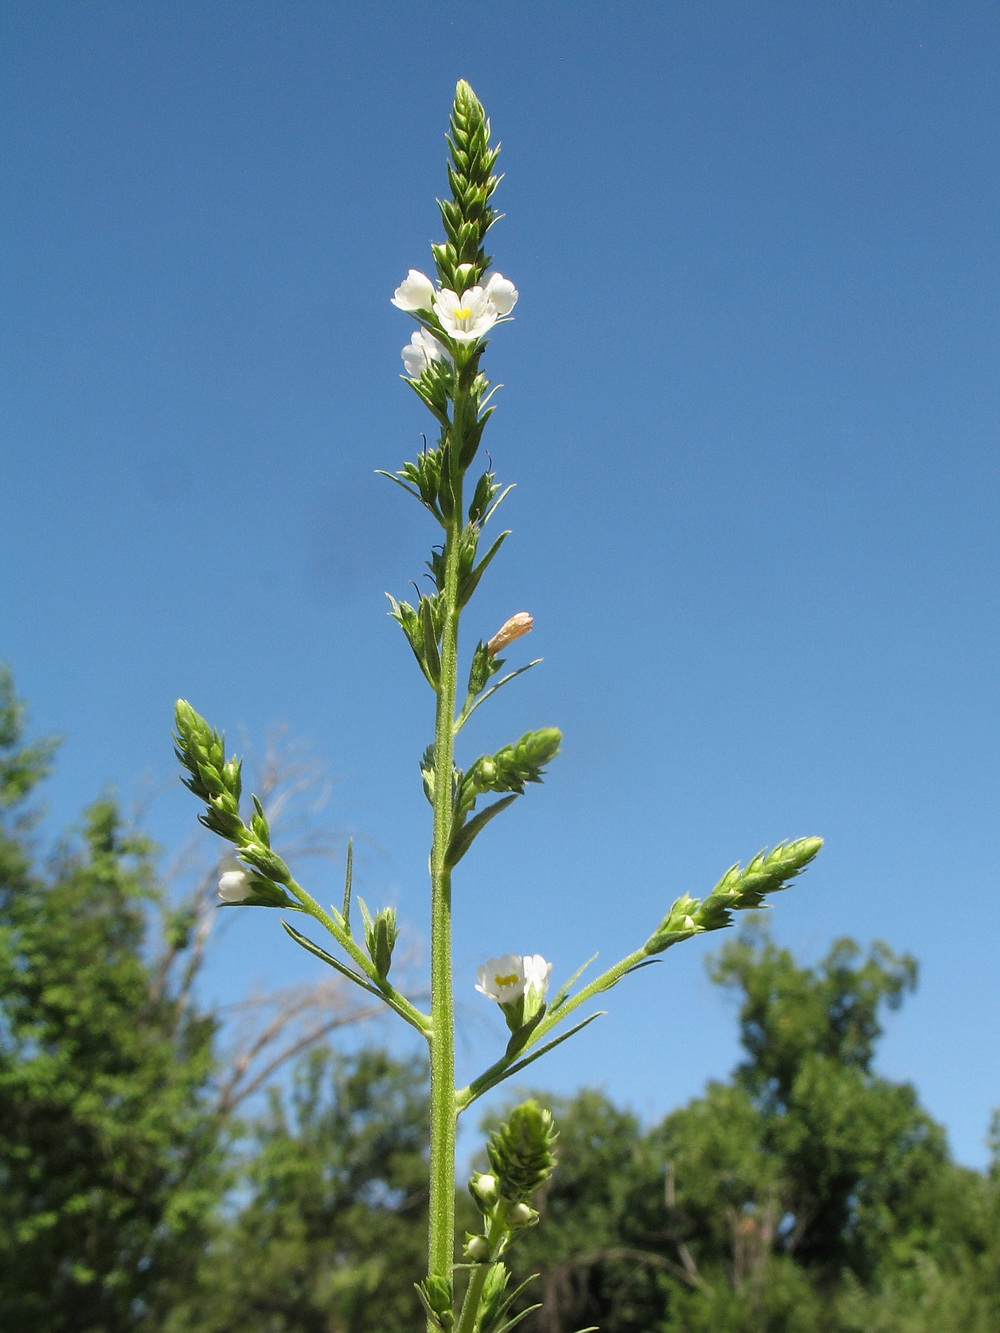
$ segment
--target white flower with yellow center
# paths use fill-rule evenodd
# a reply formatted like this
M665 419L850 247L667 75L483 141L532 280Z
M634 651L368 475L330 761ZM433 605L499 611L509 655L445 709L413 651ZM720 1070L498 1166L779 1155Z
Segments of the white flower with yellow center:
M409 269L407 277L394 292L392 304L406 312L413 312L431 309L435 294L434 284L426 275L417 270Z
M475 342L489 331L501 314L482 286L474 286L465 290L460 296L450 289L444 288L434 298L433 310L446 334L457 342Z
M502 1005L516 1001L525 991L525 972L521 956L509 954L496 958L491 958L477 969L478 981L476 988L480 993Z
M249 871L233 858L225 858L222 863L223 871L220 877L218 887L219 898L224 902L232 904L243 902L252 892Z
M539 955L523 956L509 954L496 958L491 958L477 969L478 981L476 990L503 1006L514 1003L522 996L529 994L539 1002L544 997L553 965Z
M451 361L451 357L438 339L424 329L417 329L413 334L410 342L401 352L407 376L416 380L434 362L440 360Z

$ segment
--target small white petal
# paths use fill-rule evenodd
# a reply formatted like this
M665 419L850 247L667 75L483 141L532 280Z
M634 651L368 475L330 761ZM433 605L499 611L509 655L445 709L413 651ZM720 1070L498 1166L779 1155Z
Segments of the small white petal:
M486 285L486 293L495 308L500 316L507 316L517 301L519 294L513 283L498 273L494 273L489 279Z
M532 989L540 998L545 995L553 966L552 962L547 962L542 956L537 954L523 957L523 968L525 976L526 989Z
M444 360L450 362L451 358L446 349L434 336L424 329L417 329L412 336L410 344L403 348L401 353L407 375L411 378L418 378L429 366L433 361Z
M422 348L411 343L403 348L401 353L406 374L410 379L417 379L427 367L427 358Z
M432 281L424 274L417 270L410 269L407 277L394 292L392 304L408 313L431 308L435 290Z

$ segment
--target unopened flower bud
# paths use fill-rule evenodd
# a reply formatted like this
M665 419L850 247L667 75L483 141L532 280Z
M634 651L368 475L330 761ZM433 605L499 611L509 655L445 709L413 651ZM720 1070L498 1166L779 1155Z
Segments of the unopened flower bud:
M489 1262L491 1258L491 1247L485 1237L477 1235L468 1237L465 1249L468 1256L473 1262L482 1263Z
M469 1190L481 1210L488 1212L494 1208L499 1198L496 1176L488 1173L474 1173L469 1182Z
M533 618L528 612L520 612L509 618L495 635L487 642L487 651L490 656L495 656L504 649L512 642L531 631L533 624Z
M506 1217L508 1225L512 1228L518 1228L526 1226L535 1221L538 1215L535 1210L524 1203L516 1203L508 1211Z
M230 857L223 864L225 868L220 876L218 886L219 896L223 902L233 904L243 902L252 892L249 873L241 864Z

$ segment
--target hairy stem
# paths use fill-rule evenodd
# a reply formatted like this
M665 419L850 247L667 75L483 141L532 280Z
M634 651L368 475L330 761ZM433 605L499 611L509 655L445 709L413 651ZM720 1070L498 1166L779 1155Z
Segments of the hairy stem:
M428 1265L430 1274L450 1278L454 1252L454 1165L456 1122L454 1075L454 1019L451 958L451 874L447 859L453 820L453 781L454 723L457 685L459 542L462 526L461 477L456 482L456 507L447 529L445 556L444 612L441 648L441 666L437 700L434 757L434 824L431 860L431 988L432 1032L430 1038L431 1088L430 1195Z

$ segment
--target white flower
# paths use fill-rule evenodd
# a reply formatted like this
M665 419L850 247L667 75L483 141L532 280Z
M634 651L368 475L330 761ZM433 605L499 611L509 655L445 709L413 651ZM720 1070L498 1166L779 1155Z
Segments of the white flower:
M458 342L474 342L488 332L499 316L499 312L483 287L475 286L465 290L460 296L448 288L442 289L434 298L433 310L438 318L445 333Z
M218 890L220 898L227 903L239 903L244 901L252 891L249 872L237 861L232 858L226 858L222 863L225 868L220 876Z
M512 309L518 298L518 293L513 283L497 272L489 278L485 289L488 296L499 316L506 316Z
M434 361L445 359L450 362L451 358L443 345L431 334L423 329L417 329L413 334L410 343L402 349L402 357L407 376L416 380Z
M547 961L540 955L524 956L522 961L526 984L525 989L532 992L539 999L543 998L547 990L549 978L553 967L552 963Z
M525 991L525 974L522 957L508 953L498 958L491 958L476 970L479 980L476 989L481 993L500 1004L506 1004L517 1000Z
M394 292L392 304L406 312L430 309L435 295L434 284L426 275L417 270L409 269L407 277Z
M502 1005L510 1004L530 993L540 1001L545 995L553 964L549 963L540 955L521 956L507 953L499 958L491 958L477 969L478 981L476 990Z

